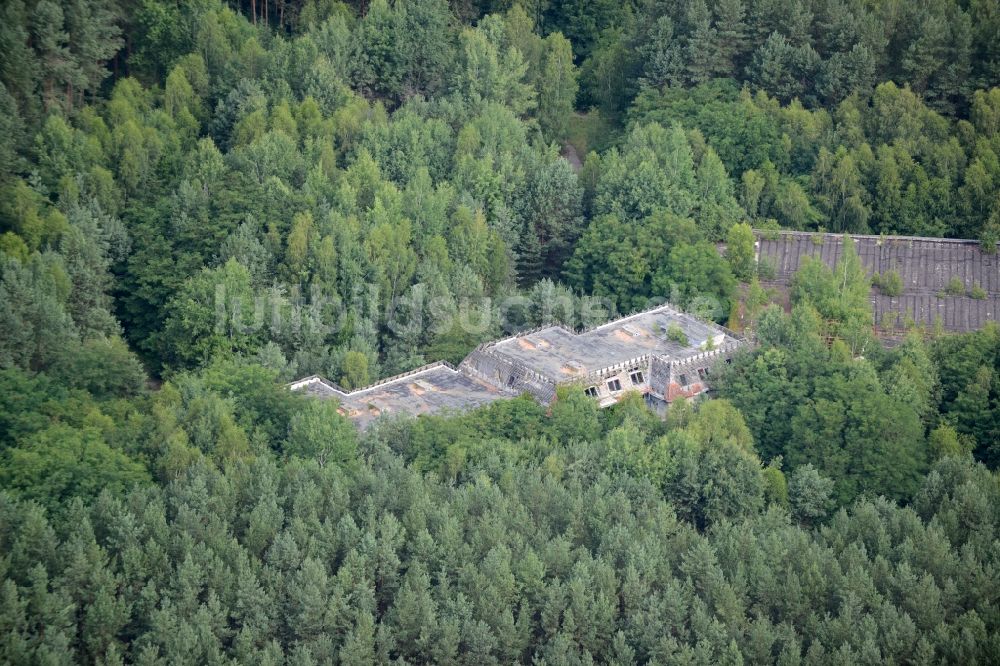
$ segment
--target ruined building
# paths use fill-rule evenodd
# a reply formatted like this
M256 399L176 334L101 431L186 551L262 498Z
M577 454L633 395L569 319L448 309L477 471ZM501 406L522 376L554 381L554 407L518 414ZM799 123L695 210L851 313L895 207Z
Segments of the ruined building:
M603 407L614 404L629 391L640 391L651 406L660 407L680 397L691 397L707 390L706 378L717 361L728 360L743 341L724 329L665 305L624 317L578 333L560 325L551 325L479 346L456 368L442 361L348 392L316 375L292 383L289 388L319 397L337 399L342 413L363 429L381 415L398 414L419 415L447 410L459 411L528 392L544 405L553 401L559 385L578 384Z
M962 332L980 329L989 321L995 321L1000 303L1000 255L984 253L978 241L921 237L851 235L859 258L869 275L896 272L902 280L899 294L888 294L876 287L872 289L871 300L876 331L881 337L892 338L915 326L930 330L938 328L947 332ZM843 235L833 234L767 230L755 232L757 259L762 268L762 285L785 290L807 256L818 258L831 268L835 266L843 252Z

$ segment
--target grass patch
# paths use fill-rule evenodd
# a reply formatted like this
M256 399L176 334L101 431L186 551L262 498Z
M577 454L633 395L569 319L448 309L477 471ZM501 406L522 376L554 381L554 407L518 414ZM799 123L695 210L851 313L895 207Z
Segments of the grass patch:
M593 109L586 113L573 113L569 119L567 140L576 149L581 161L585 161L587 154L591 151L602 152L615 142L618 134L618 129L600 114L599 110Z

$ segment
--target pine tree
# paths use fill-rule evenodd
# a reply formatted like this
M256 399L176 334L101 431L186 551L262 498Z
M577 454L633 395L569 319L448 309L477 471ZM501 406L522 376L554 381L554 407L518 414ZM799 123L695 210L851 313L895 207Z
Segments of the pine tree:
M990 0L971 0L968 10L973 32L971 58L973 69L973 79L970 87L987 89L1000 79L1000 19L1000 9Z
M403 76L402 91L406 98L418 93L430 97L440 93L447 83L448 67L454 60L456 47L452 27L452 17L446 0L410 0L397 4L396 12L404 14L398 19L401 25L400 34L405 40L395 46L405 53L406 70Z
M355 34L355 49L352 70L352 79L355 85L368 95L384 97L395 100L403 93L403 82L407 72L407 53L398 47L402 44L406 44L407 36L403 33L398 14L386 0L372 0L367 13L361 21Z
M720 74L728 71L724 64L724 55L717 50L718 36L715 28L710 25L711 17L704 0L689 0L686 10L685 23L689 32L686 38L685 54L687 79L694 84L705 83Z
M327 630L329 599L328 590L329 580L324 565L314 558L308 556L303 562L300 569L295 573L288 587L287 612L286 621L295 638L307 641L320 637Z
M543 269L542 249L537 233L533 224L525 227L521 234L519 244L516 251L517 284L522 288L526 288L536 283L541 278Z
M70 35L65 31L65 17L62 7L51 0L41 0L35 5L31 18L32 35L41 67L42 93L47 111L57 105L70 106L72 90L74 86L80 83L79 74L69 48Z
M430 629L437 624L436 606L430 594L430 579L423 567L417 564L409 570L388 614L388 622L392 629L395 643L402 656L411 661L418 661L422 655L426 655L430 647Z
M74 207L69 216L70 227L60 240L59 246L72 286L67 302L67 308L83 336L103 335L110 336L119 332L119 326L111 313L112 304L110 299L111 279L109 269L113 256L123 256L127 242L121 222L102 213L95 205L88 207Z
M799 57L797 50L780 34L775 31L755 53L751 67L751 78L761 88L785 101L802 96L805 91L797 64Z
M674 25L669 16L664 15L658 18L648 40L638 48L642 63L642 75L640 82L642 86L658 89L663 87L680 85L683 79L684 67L684 53L680 40L674 36Z
M17 107L17 102L9 93L5 85L0 81L0 179L7 182L14 173L20 169L21 163L19 152L24 140L24 124Z
M0 53L5 54L0 60L0 81L17 104L17 113L29 127L39 120L42 111L38 100L38 87L42 76L41 62L31 48L32 37L29 32L30 25L24 0L9 0L0 9ZM20 143L14 145L20 147Z
M718 57L720 69L719 75L734 78L740 78L742 68L746 63L748 55L746 48L746 26L744 20L745 10L742 0L721 0L714 6L715 18L714 27L717 41L715 47Z
M367 666L376 662L375 637L375 623L370 611L360 611L354 627L345 639L338 656L340 663L346 666Z
M117 14L119 10L115 3L109 0L72 0L66 5L65 20L69 35L69 50L78 72L78 79L75 85L77 89L68 91L68 103L71 109L74 105L74 95L78 92L82 100L84 93L94 93L110 73L105 64L117 53L124 43L117 23L119 19Z

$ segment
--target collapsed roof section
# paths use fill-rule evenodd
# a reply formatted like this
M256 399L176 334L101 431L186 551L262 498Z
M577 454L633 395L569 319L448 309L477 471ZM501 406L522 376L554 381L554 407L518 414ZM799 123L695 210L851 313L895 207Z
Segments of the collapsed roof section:
M578 333L560 325L551 325L478 346L457 368L441 361L354 391L345 390L315 375L289 384L291 390L302 391L315 397L337 399L341 412L363 429L382 415L399 414L415 415L471 409L498 399L529 393L544 405L555 399L557 385L578 383L603 406L615 403L629 391L644 393L651 404L666 404L681 396L694 396L708 389L706 378L715 362L729 357L744 342L731 332L664 304Z
M513 397L517 394L499 389L456 369L446 362L437 362L354 391L347 391L318 376L311 376L292 383L288 387L294 391L302 391L311 396L328 399L336 399L340 405L340 411L363 430L382 414L404 413L414 415L471 409L498 399Z

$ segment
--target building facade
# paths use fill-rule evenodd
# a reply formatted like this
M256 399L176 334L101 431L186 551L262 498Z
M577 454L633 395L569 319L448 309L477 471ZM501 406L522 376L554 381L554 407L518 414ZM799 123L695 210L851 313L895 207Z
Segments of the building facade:
M319 398L337 399L342 413L363 429L380 417L397 414L415 415L464 410L527 393L543 404L551 404L560 385L579 385L604 408L617 402L630 392L640 392L651 407L662 408L678 398L695 396L709 390L708 378L715 364L728 361L745 342L734 333L665 304L579 332L560 325L550 325L480 345L467 356L457 368L440 361L354 391L346 391L318 376L304 378L289 385L291 390L302 391Z

